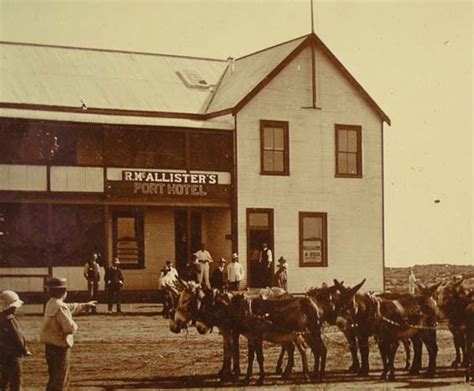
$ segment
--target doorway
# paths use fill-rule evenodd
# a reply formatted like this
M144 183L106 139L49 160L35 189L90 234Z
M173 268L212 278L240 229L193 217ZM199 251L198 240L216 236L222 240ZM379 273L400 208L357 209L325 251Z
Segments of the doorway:
M192 254L200 248L202 235L201 226L201 219L202 221L201 211L195 209L188 208L184 209L179 209L175 210L175 261L178 272L182 271L188 261L192 260Z
M263 274L260 268L259 258L263 243L267 243L274 257L275 252L274 245L273 209L247 209L247 255L248 285L253 288L264 287L267 285L266 281L262 278Z

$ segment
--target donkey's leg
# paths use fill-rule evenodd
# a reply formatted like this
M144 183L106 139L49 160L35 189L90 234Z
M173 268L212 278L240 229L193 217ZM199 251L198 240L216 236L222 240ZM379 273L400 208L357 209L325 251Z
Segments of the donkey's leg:
M239 339L240 335L239 331L233 330L232 335L232 343L233 365L233 376L235 380L239 380L238 379L241 374L240 367L240 352Z
M275 372L277 375L281 375L282 373L282 369L283 361L286 350L284 345L282 343L280 353L278 358Z
M288 361L285 369L282 375L283 378L287 378L291 375L294 365L294 354L295 348L293 343L289 342L282 345L282 350L284 346L284 348L288 354Z
M306 380L309 376L309 373L307 357L306 353L304 340L297 340L296 342L296 346L301 356L302 362L303 374L303 376Z
M405 366L404 368L407 372L410 368L410 351L411 353L410 344L410 340L407 338L406 338L402 340L402 342L404 347L405 355Z
M428 351L429 357L429 361L427 370L424 376L430 378L434 378L436 371L436 362L438 349L436 337L436 330L426 330L422 335L422 340L426 347Z
M461 363L461 356L460 335L459 328L451 324L448 324L448 327L451 332L453 336L453 340L455 351L455 360L451 363L451 367L454 368L458 368Z
M316 382L321 382L324 374L324 368L321 366L325 364L326 355L327 351L323 341L322 340L320 330L313 333L311 338L313 343L312 348L314 356L314 362L313 377Z
M419 374L420 371L422 366L422 343L421 339L417 336L413 336L411 340L412 340L413 350L413 360L409 373L412 374Z
M221 381L225 381L231 379L231 369L232 347L232 341L231 334L227 332L223 332L223 366L218 375Z
M383 366L383 370L380 376L381 381L382 380L386 380L388 369L388 359L387 348L387 344L385 340L379 339L378 344L379 349Z
M257 359L259 366L259 377L256 383L257 386L263 385L265 377L264 365L263 346L263 341L259 340L256 345L256 351Z
M248 362L247 371L246 375L244 379L244 383L247 384L249 383L252 376L253 368L253 364L255 353L255 341L250 338L248 338Z
M358 336L358 343L361 354L361 367L358 372L359 377L360 376L368 376L369 374L369 336L365 333L363 333Z
M389 346L388 369L388 375L387 377L389 381L394 381L395 379L395 368L394 364L397 348L398 350L399 342L397 341L391 341L390 345Z
M360 367L358 355L357 339L354 327L350 327L346 321L342 318L338 318L337 323L338 328L343 332L349 345L349 347L352 359L352 363L348 370L353 373L357 373Z

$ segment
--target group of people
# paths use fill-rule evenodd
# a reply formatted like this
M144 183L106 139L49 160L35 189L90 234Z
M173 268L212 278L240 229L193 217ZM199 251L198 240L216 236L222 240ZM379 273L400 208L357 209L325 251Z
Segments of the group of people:
M104 275L105 288L107 293L108 313L112 314L113 304L116 303L117 313L121 313L121 291L124 281L123 273L120 269L120 262L119 258L115 257L110 268L106 268ZM98 262L98 253L94 253L87 261L84 266L83 274L87 282L88 294L90 300L98 301L99 284L101 276L100 266ZM97 313L96 307L92 307L91 313Z
M70 373L71 349L74 343L73 335L77 331L78 327L72 315L82 312L86 312L95 309L97 302L91 301L84 303L65 303L67 292L67 279L53 277L48 280L45 287L48 293L48 301L46 305L40 331L40 341L45 347L45 357L48 369L48 381L46 391L53 391L64 390L68 388ZM22 306L23 302L15 291L5 290L0 295L0 305L1 309L0 320L0 390L7 390L16 391L21 390L22 376L21 363L22 357L31 355L15 315L16 310Z

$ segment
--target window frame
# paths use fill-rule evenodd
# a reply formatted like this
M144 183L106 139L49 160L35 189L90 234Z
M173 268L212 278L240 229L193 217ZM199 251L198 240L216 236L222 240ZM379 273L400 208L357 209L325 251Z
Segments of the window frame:
M138 246L139 253L138 256L138 262L133 264L129 263L121 263L121 269L145 269L144 238L145 234L144 217L144 212L140 210L121 210L117 211L112 211L112 250L113 258L117 257L117 250L118 228L118 218L132 218L137 219L135 223L137 228Z
M362 152L362 127L359 125L335 124L335 177L340 178L363 178ZM357 174L341 173L339 171L339 161L338 156L339 152L339 131L341 130L356 131L357 139L357 156L356 160L357 168ZM344 153L349 153L346 151L341 151Z
M328 240L327 217L327 212L299 212L299 236L298 240L299 254L299 267L328 267ZM304 219L309 217L312 218L322 218L322 230L323 236L322 240L323 244L322 253L322 263L310 262L304 262L303 257L303 241L304 237L303 233L304 227L303 223Z
M289 121L260 120L260 175L288 176L290 175L289 158ZM283 157L284 171L269 171L265 170L264 165L264 129L267 127L279 128L283 129L283 138L284 144Z

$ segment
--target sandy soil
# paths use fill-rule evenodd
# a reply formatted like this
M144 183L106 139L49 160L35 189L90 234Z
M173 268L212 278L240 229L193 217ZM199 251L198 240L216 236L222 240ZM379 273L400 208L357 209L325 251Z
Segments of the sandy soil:
M219 384L216 375L220 368L222 356L222 337L216 332L204 336L198 335L194 329L178 335L169 332L168 321L158 315L162 306L150 304L124 305L126 315L104 315L105 308L100 306L99 310L102 314L94 316L81 316L76 318L79 325L72 357L72 390L98 390L188 388L209 388L216 387L243 388L242 384ZM438 377L429 380L419 377L410 377L401 370L397 372L398 380L394 383L387 383L377 380L382 365L375 344L371 343L371 358L372 370L369 378L363 379L347 374L345 370L350 365L350 356L342 334L332 327L325 328L325 338L328 348L327 376L324 383L317 387L323 389L378 389L407 388L425 389L439 388L448 389L470 389L463 382L462 372L448 367L454 353L449 332L443 326L438 335L440 351L438 357ZM38 334L41 316L32 314L39 308L23 308L19 315L19 320L34 355L23 360L25 390L44 389L47 377L43 348L38 339ZM275 386L291 389L314 389L317 385L302 382L300 377L301 361L297 354L295 372L290 380L284 381L273 373L279 351L279 346L267 344L265 348L265 367L268 374L264 389ZM242 336L241 368L243 372L246 368L246 342ZM402 368L404 359L403 349L400 347L397 357L398 368ZM255 361L254 372L259 371ZM428 362L425 355L424 363Z

